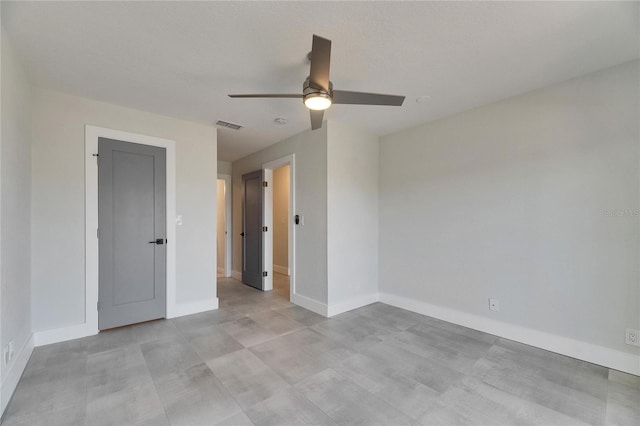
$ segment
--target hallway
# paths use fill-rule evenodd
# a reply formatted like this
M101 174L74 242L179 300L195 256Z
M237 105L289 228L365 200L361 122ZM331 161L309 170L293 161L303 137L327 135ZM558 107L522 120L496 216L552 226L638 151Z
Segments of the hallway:
M279 296L287 300L290 300L290 277L284 274L274 272L273 287L273 291Z

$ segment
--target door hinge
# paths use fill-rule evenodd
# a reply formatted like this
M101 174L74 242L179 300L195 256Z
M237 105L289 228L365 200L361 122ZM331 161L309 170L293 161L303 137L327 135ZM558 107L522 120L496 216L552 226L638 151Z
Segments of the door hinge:
M96 231L96 238L99 239L99 228L97 228Z
M96 162L98 165L99 161L99 154L95 153L91 155L93 156L96 158Z
M268 276L268 272L267 271L263 271L262 274L263 277L267 277Z
M97 310L99 310L100 305L98 300L97 302Z
M268 187L268 183L267 181L263 181L262 184L263 187Z
M262 229L263 232L268 232L268 228L267 226L263 226Z

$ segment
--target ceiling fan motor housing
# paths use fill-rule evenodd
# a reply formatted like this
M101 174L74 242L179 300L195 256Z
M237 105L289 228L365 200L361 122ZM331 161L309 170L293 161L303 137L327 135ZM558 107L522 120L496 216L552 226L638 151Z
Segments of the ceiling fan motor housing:
M327 92L325 89L318 87L314 87L311 83L308 76L303 83L303 101L309 97L315 97L319 96L326 97L332 101L333 95L333 86L332 82L329 82L329 89Z

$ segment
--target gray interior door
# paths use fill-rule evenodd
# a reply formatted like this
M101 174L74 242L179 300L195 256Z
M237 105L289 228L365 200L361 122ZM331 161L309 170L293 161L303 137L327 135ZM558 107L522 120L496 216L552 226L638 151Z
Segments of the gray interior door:
M166 149L103 138L99 138L98 177L99 192L98 196L99 210L99 326L101 330L165 317L166 303Z
M243 231L241 235L243 236L243 262L242 279L244 283L263 291L262 243L263 199L263 171L259 170L254 172L246 174L242 176L243 189L244 196L243 203Z

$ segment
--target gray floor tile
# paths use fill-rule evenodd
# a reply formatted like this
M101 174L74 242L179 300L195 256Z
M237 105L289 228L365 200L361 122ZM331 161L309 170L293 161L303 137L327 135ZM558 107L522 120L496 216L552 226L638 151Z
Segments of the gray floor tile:
M107 330L99 332L97 335L87 338L87 347L89 355L101 352L111 350L125 346L138 343L133 327L123 327L115 329Z
M328 369L296 384L294 388L339 424L384 425L400 425L415 424L411 419L389 404L365 390L332 369Z
M328 320L327 318L308 310L295 305L294 306L278 309L275 311L290 318L306 326L312 326L317 323Z
M581 425L586 424L579 420L517 397L485 384L476 379L471 378L453 387L442 395L437 406L420 419L421 424L494 425Z
M254 314L250 314L249 317L262 327L269 331L270 331L277 335L281 335L287 333L303 328L305 326L293 319L273 310L261 312Z
M501 339L496 336L469 328L457 325L444 321L424 316L423 319L417 323L420 324L424 324L430 327L434 327L441 330L461 336L465 338L473 339L479 341L492 345L498 342Z
M291 303L291 302L280 297L278 297L274 295L273 295L268 299L267 304L271 310L276 310L283 309L291 307L296 305Z
M28 365L22 377L23 383L28 384L45 384L49 382L61 380L68 380L85 377L86 373L87 355L79 356L75 354L67 360L55 363L50 363L45 367L35 368L37 367Z
M527 358L522 351L514 352L496 345L474 367L472 374L487 384L522 399L551 409L588 424L603 424L605 420L606 394L602 389L607 383L605 373L599 367L584 363L585 368L580 368L582 362L577 360L563 361L565 371L550 363L546 366L539 365L534 367L527 363ZM558 355L549 353L547 357L554 358ZM521 362L512 362L520 358ZM535 348L535 352L541 351Z
M225 323L222 326L224 330L232 337L246 347L261 343L274 338L279 335L265 328L264 328L249 317L244 317L237 320Z
M133 387L87 400L86 419L87 425L165 425L169 424L153 383L149 383L144 385Z
M615 370L609 370L608 377L609 381L625 385L626 386L640 391L640 376L637 376Z
M563 356L537 348L509 341L501 340L482 357L487 361L478 365L474 369L474 375L479 372L482 365L494 368L498 365L501 370L516 371L521 375L526 375L540 381L545 380L553 383L594 397L599 400L605 401L607 393L608 369L603 367Z
M248 316L249 315L272 310L275 304L271 302L271 298L266 297L262 295L249 295L248 297L244 297L235 301L221 302L221 308L228 310L236 315L236 319ZM281 306L282 307L289 306L287 305L289 304Z
M187 339L201 358L206 361L238 350L245 347L228 334L220 324L210 326L196 329L184 333Z
M392 364L378 362L364 355L359 354L350 358L334 369L342 375L414 419L420 419L432 410L436 404L440 393L415 380L409 374L404 374Z
M605 425L636 425L640 424L640 377L616 372L613 376L613 380L609 382L606 409Z
M336 423L321 410L305 398L300 395L292 389L287 389L259 403L247 410L247 414L255 425L260 426L278 426L319 425L336 425Z
M390 330L403 331L420 322L422 318L417 314L387 305L380 303L374 303L353 311L354 314L360 315L377 324L379 327Z
M75 360L71 363L56 365L50 368L40 368L34 371L27 371L20 381L6 410L5 418L16 417L22 417L27 414L36 415L41 413L64 412L70 411L75 412L74 407L85 403L87 386L86 367L86 357L83 362Z
M171 425L196 425L215 424L236 415L242 411L230 394L204 362L183 371L169 374L156 380L155 385Z
M250 407L264 400L289 387L285 381L246 348L208 361L207 364L243 409Z
M177 328L183 332L189 332L194 330L237 319L243 316L243 315L236 312L231 309L219 308L221 309L175 318L170 320Z
M488 351L492 345L489 343L467 337L463 335L423 324L418 324L405 331L392 335L393 344L428 359L435 361L444 366L463 373L467 373L478 359Z
M349 357L355 355L353 351L322 335L309 329L303 329L252 347L249 349L288 382L293 384L304 378L311 376L329 367L336 366Z
M179 332L172 321L162 319L143 323L133 326L135 336L138 343L144 343L150 341L166 338L175 337L179 336Z
M76 339L70 341L43 346L35 348L29 361L23 377L34 373L43 368L51 368L66 364L82 363L86 360L88 343L87 339Z
M378 327L366 318L350 312L347 312L334 317L326 321L320 322L310 328L356 351L362 350L369 346L377 344L390 335L392 331L387 329Z
M100 396L121 391L131 387L153 383L146 362L138 345L129 345L109 351L102 352L89 356L87 362L87 394L89 399L94 399Z
M85 419L86 403L82 399L78 404L59 410L50 410L46 411L28 410L21 411L19 416L11 413L6 413L2 422L2 426L74 426L85 425Z
M215 424L215 426L254 426L254 424L246 414L243 411L231 417L220 422Z
M363 353L370 358L395 371L399 374L409 377L435 391L441 393L447 390L452 386L459 383L466 375L439 363L431 359L423 357L396 345L392 339L367 348Z
M142 352L152 377L156 378L173 373L180 372L203 362L184 337L178 338L169 338L151 341L140 345Z

